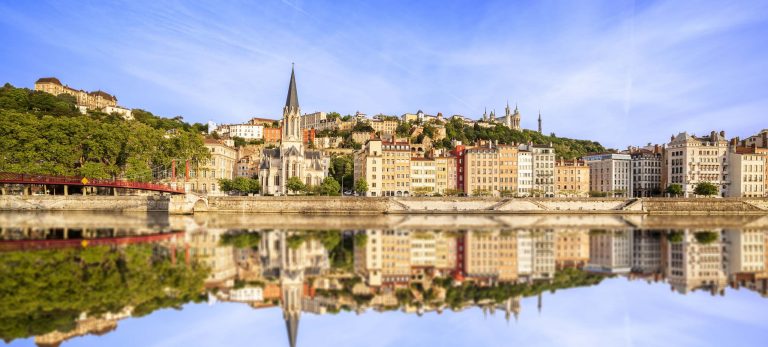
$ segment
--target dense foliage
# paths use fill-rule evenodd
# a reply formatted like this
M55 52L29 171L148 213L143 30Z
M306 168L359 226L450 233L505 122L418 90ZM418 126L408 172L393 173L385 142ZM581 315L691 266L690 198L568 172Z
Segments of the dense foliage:
M696 185L694 189L694 193L698 195L709 196L717 195L719 193L719 189L718 186L712 183L708 182L701 182Z
M63 175L76 175L94 178L123 178L138 181L148 181L165 172L169 172L173 159L196 162L208 158L209 154L203 144L203 138L200 132L205 127L199 124L191 125L183 122L180 117L172 119L161 118L142 110L132 110L135 120L125 121L118 115L92 111L84 115L78 112L73 97L66 95L54 95L6 85L0 88L0 171L23 173ZM177 170L180 176L184 170Z
M190 301L201 301L201 291L209 270L194 263L189 265L182 263L172 264L168 257L151 245L132 245L118 248L103 246L54 250L9 252L0 254L0 312L0 337L7 342L14 339L43 334L56 330L66 332L74 328L76 319L83 313L94 315L120 311L127 306L133 307L133 316L140 317L160 308L171 307L177 308Z
M237 177L233 179L219 179L220 189L225 192L236 192L242 194L255 194L259 193L261 189L261 185L258 179L245 177Z
M460 307L466 302L475 303L485 300L491 300L497 303L500 303L514 296L531 296L539 294L545 291L554 291L558 289L562 289L583 286L590 286L599 284L605 277L601 275L588 273L579 269L567 268L556 272L553 281L549 282L519 283L502 283L491 287L479 286L472 282L465 282L459 286L448 286L445 300L448 305L452 307Z
M477 124L473 125L467 125L457 118L452 118L446 124L446 138L441 142L434 144L440 146L447 148L451 147L450 140L458 140L465 144L472 144L479 140L491 140L496 141L500 144L525 143L533 142L535 144L552 144L558 157L566 159L574 159L585 155L589 153L604 152L606 149L598 142L587 140L579 140L557 137L554 133L547 136L534 131L527 130L517 131L500 124L487 128L482 127Z

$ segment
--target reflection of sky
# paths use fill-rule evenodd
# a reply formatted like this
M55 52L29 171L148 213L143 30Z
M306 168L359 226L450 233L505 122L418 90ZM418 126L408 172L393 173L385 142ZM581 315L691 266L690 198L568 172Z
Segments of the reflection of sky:
M685 296L671 292L667 284L651 284L619 278L605 281L597 287L562 290L554 294L544 293L542 314L537 314L535 297L523 299L519 321L505 322L503 311L497 310L495 316L485 315L477 308L458 313L447 311L440 315L429 313L421 317L400 312L381 313L370 311L359 316L346 312L319 316L304 313L299 324L298 345L302 347L323 346L605 346L763 346L768 335L768 300L746 289L727 291L725 297L713 297L707 292L694 292ZM120 321L117 330L100 337L94 336L76 338L64 343L65 346L207 346L222 345L287 346L287 337L281 311L277 308L255 310L244 304L223 303L214 305L187 305L183 311L161 310L147 317ZM17 346L34 345L30 339L11 344Z

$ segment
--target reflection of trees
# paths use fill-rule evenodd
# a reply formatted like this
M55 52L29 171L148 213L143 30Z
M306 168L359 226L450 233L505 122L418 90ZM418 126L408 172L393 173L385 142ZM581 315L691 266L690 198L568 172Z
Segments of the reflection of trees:
M556 272L553 281L547 281L528 283L503 283L493 286L480 286L472 282L465 282L459 286L448 286L445 301L447 305L453 308L458 308L466 304L472 304L487 300L497 303L500 303L515 296L533 296L543 292L582 286L589 286L599 284L605 276L587 273L579 269L568 268Z
M95 247L0 253L0 311L0 336L6 341L50 332L56 330L64 332L73 329L80 314L97 315L119 311L127 307L133 307L133 316L142 316L160 308L169 307L177 308L186 302L202 300L200 294L208 270L196 264L173 264L162 249L149 245L131 245L115 248L101 246Z

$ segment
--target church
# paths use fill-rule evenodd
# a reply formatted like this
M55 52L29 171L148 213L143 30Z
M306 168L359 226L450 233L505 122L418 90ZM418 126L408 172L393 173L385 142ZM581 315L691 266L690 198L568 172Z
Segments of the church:
M259 172L259 177L262 189L262 194L269 195L286 195L289 191L285 185L291 177L298 177L306 186L313 186L320 185L327 176L330 159L319 151L305 149L302 137L301 118L296 85L294 69L292 69L289 87L283 114L280 145L276 148L269 148L263 150Z

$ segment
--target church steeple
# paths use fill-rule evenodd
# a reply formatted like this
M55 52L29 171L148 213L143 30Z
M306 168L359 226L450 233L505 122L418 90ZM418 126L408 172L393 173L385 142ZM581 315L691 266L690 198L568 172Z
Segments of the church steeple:
M290 108L294 108L298 109L299 107L295 77L294 67L292 62L292 69L289 87L285 106L290 109Z

